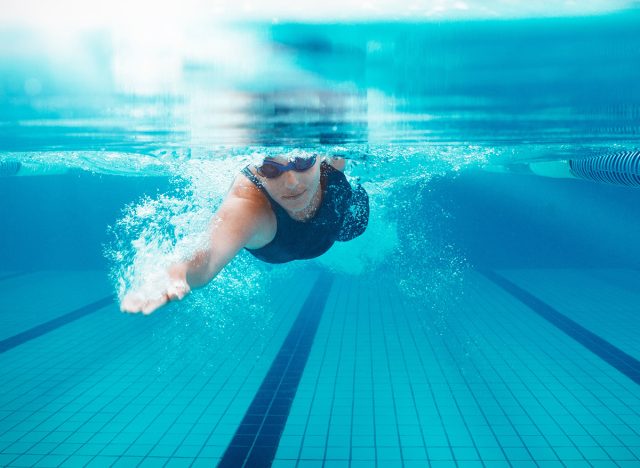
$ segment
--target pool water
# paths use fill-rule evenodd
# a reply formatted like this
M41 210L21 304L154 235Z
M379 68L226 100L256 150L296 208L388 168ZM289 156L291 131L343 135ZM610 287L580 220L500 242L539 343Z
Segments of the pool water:
M640 166L610 166L608 172L626 171L626 185L585 180L569 170L570 162L636 152L640 145L640 15L633 9L599 16L406 23L235 23L169 33L154 43L124 31L89 30L53 42L44 30L1 29L0 67L0 466L275 466L279 467L336 466L638 466L640 462L640 195ZM346 157L349 180L363 184L371 199L371 219L366 233L314 260L267 266L243 251L209 285L149 316L121 314L117 303L124 293L198 247L212 214L240 168L267 155L314 154Z

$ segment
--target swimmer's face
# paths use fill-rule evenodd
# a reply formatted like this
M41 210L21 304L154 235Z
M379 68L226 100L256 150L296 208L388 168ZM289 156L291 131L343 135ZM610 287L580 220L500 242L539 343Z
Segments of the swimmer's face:
M305 171L288 170L274 178L261 177L261 181L266 188L271 197L275 199L278 203L290 212L301 212L308 208L311 204L316 193L320 186L320 160L318 157L315 164ZM282 165L286 165L290 162L287 158L281 157L267 158L269 160Z

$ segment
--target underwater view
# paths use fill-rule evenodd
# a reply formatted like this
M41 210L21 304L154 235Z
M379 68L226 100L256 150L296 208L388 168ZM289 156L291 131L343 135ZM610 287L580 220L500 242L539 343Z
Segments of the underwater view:
M65 0L54 9L32 0L3 7L0 22L0 467L108 466L345 467L640 466L640 6L621 2L544 2L519 9L515 2L331 3L319 8L190 2L192 10L161 8L146 18L133 3L115 2L131 14L116 16Z

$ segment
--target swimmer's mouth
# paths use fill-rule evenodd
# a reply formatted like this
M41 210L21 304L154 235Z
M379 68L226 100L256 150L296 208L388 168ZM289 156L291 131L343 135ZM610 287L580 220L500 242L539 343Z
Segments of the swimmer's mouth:
M283 198L290 200L294 200L300 198L306 191L306 189L304 190L298 194L290 196L283 196Z

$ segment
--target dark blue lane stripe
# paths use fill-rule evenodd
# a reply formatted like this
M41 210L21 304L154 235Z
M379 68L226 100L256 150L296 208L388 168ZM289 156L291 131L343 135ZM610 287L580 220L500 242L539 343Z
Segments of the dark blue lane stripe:
M23 332L0 341L0 353L3 353L17 346L54 330L66 324L85 316L113 303L116 299L111 295L61 316L36 326Z
M269 467L272 463L290 411L291 406L304 370L333 279L329 274L322 272L316 281L254 398L232 440L217 467Z
M583 327L560 312L510 281L494 272L484 271L485 276L515 297L539 315L558 328L635 382L640 385L640 361L616 347L607 341Z
M1 275L0 276L0 281L8 279L17 277L31 273L31 271L26 270L24 271L14 272L9 274Z

